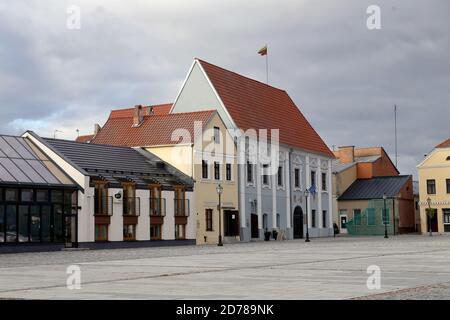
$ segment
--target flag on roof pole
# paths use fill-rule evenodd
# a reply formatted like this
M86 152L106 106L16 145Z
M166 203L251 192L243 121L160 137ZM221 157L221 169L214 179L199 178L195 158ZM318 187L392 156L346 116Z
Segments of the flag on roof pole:
M267 55L267 45L265 45L265 46L261 48L258 52L258 54L260 54L262 56Z
M266 77L267 85L269 84L268 69L268 47L266 44L265 46L261 48L258 52L261 56L266 56Z

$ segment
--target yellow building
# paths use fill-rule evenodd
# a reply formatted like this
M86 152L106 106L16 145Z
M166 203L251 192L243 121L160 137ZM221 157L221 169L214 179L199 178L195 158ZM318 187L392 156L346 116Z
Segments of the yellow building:
M163 160L194 179L194 198L189 205L195 207L196 221L196 244L217 243L220 233L225 243L240 240L240 229L238 205L238 174L235 156L236 152L236 146L217 111L213 110L171 114L162 111L156 106L138 106L134 108L117 110L113 110L108 120L92 141L92 143L128 146L133 147L143 147ZM218 209L219 197L217 190L218 185L222 186L221 200L222 218L220 222ZM167 210L171 210L168 203Z
M417 166L419 177L420 210L421 230L423 234L428 233L431 225L431 232L437 232L441 234L445 232L450 232L450 138L440 144ZM427 214L429 207L433 213L430 218Z

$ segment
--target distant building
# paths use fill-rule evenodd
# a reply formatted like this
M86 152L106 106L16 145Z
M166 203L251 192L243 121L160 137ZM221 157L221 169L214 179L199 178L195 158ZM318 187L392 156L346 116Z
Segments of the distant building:
M400 176L399 172L385 151L382 147L358 148L351 146L345 146L334 152L337 159L333 163L333 193L335 212L333 219L342 233L362 234L375 235L384 233L384 222L388 223L389 234L411 232L416 230L414 211L412 176ZM386 205L386 215L382 214Z
M419 176L420 211L421 225L421 232L424 234L430 231L431 224L431 231L441 233L450 232L450 139L445 140L434 148L417 167ZM426 214L431 207L432 217Z

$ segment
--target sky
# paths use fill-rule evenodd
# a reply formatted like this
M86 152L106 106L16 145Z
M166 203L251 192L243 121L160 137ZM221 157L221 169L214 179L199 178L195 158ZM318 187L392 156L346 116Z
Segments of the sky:
M364 146L383 146L394 161L394 104L398 109L398 167L402 174L416 174L416 166L433 147L450 136L450 0L410 0L406 1L362 0L245 1L237 0L154 0L150 1L110 0L100 1L1 0L0 5L0 134L20 134L30 129L43 136L73 139L79 134L91 134L95 123L104 124L111 109L137 105L173 102L194 58L198 57L225 68L261 81L266 81L265 59L256 53L263 45L268 44L270 84L287 91L303 113L331 149L344 145ZM380 29L367 29L367 7L376 4L380 9ZM73 5L80 9L80 29L68 28L67 23L74 16L66 10Z

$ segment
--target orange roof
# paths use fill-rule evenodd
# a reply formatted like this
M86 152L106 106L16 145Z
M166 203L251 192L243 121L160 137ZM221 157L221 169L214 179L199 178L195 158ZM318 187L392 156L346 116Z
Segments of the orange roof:
M168 103L166 104L162 104L147 106L143 106L143 108L153 108L153 112L155 116L156 115L168 114L173 104L172 103ZM112 118L133 117L133 115L135 108L133 107L134 108L129 108L112 110L110 116L110 118Z
M255 80L246 77L201 60L197 59L200 63L217 92L236 125L241 129L246 130L251 128L256 129L280 129L280 143L286 145L300 148L308 151L325 155L330 157L334 157L334 155L297 107L286 91L276 88Z
M450 138L437 145L436 148L450 148Z
M77 137L76 142L89 142L93 139L95 135L84 135Z
M133 113L130 115L125 112L119 118L118 113L113 111L102 129L91 142L97 144L105 144L118 146L139 147L148 146L177 144L180 141L171 141L172 133L177 129L186 129L190 133L192 140L194 136L194 121L201 121L204 127L216 111L213 110L172 114L150 115L146 115L141 125L137 127L133 127Z

